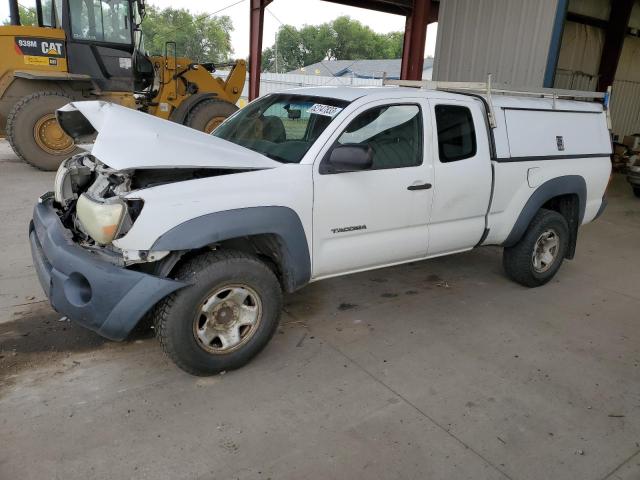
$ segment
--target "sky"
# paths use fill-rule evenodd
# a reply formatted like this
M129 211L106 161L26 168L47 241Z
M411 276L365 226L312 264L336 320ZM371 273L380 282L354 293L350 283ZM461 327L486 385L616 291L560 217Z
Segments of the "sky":
M320 24L334 19L342 15L347 15L367 25L375 31L381 33L404 30L405 17L340 5L319 0L274 0L267 8L265 14L263 42L263 49L273 45L276 32L281 22L299 27L305 24ZM244 58L248 56L249 50L249 0L147 0L147 4L164 8L169 7L189 9L193 13L202 14L223 10L218 14L231 16L235 30L231 37L234 51L233 55L237 58ZM433 24L427 29L427 42L425 50L425 56L433 56L435 48L437 25ZM0 0L0 19L8 18L8 1ZM35 5L35 0L20 0L21 5L30 6Z

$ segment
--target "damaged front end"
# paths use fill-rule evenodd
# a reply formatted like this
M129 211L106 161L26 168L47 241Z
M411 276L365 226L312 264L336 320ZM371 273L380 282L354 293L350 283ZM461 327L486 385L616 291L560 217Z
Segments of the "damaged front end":
M57 111L57 118L62 129L78 143L96 138L90 153L82 153L67 160L60 166L55 179L55 201L62 223L73 233L75 241L85 248L112 255L124 265L157 261L169 253L118 249L114 244L127 233L144 210L144 201L136 197L135 192L166 184L278 167L279 163L245 148L210 135L115 104L99 101L71 102Z
M59 167L54 184L54 198L61 210L63 224L75 234L80 243L90 246L96 245L103 246L110 244L114 239L125 234L138 216L143 205L141 200L123 198L131 191L131 174L124 172L119 172L104 165L89 154L85 153L69 158Z
M138 249L153 246L153 242L130 242L128 248L121 245L142 223L153 224L162 218L162 208L150 202L162 202L166 196L149 200L149 194L155 187L178 182L187 182L214 176L226 175L279 166L276 162L230 143L191 129L113 104L90 101L70 103L58 112L59 121L63 129L77 141L97 134L91 151L75 155L61 164L55 178L54 192L42 196L35 208L29 231L33 263L43 289L55 309L80 324L112 340L123 340L146 313L163 298L188 284L170 278L170 271L184 252Z
M54 199L63 225L73 233L74 239L79 245L100 253L106 253L113 259L121 258L121 265L158 261L170 252L122 251L113 245L113 241L125 236L144 208L144 200L135 197L135 192L141 190L171 183L186 181L240 172L236 170L209 168L190 168L123 170L116 170L102 163L89 153L83 153L72 157L62 163L56 175L54 185Z

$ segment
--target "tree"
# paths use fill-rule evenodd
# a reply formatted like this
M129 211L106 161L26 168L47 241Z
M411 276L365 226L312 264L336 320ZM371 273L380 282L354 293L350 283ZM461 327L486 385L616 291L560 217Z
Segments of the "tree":
M19 5L19 12L20 20L21 24L26 26L33 25L37 25L36 11L35 8L31 8L23 6L24 5ZM3 25L9 25L11 20L7 19L3 21Z
M276 34L276 43L263 51L262 64L262 69L266 71L276 71L276 62L280 73L297 69L307 65L319 62L325 59L341 59L345 60L393 58L400 58L402 53L403 32L394 32L386 34L380 34L358 21L346 16L342 16L330 22L319 25L305 25L299 29L289 25L282 25ZM278 54L276 60L276 50Z
M151 54L160 55L164 54L166 41L176 41L176 48L178 56L185 56L197 62L218 62L228 60L233 51L230 37L233 27L231 19L227 16L211 17L206 15L195 15L185 9L175 9L170 7L162 10L152 6L147 6L145 19L142 23L142 28L145 47Z

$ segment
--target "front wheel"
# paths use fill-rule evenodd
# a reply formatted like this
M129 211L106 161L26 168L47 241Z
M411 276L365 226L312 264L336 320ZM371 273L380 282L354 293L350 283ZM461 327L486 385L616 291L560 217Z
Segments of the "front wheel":
M184 263L177 272L176 279L191 284L163 300L155 309L154 320L157 335L166 354L182 369L194 375L208 375L241 367L248 362L264 348L276 330L282 307L282 291L277 278L268 266L255 257L241 252L220 250L199 255Z
M566 219L557 212L545 209L541 209L534 217L520 241L514 246L505 248L503 254L503 265L508 276L516 282L528 287L535 287L543 285L552 279L562 264L567 251L569 240L569 229Z

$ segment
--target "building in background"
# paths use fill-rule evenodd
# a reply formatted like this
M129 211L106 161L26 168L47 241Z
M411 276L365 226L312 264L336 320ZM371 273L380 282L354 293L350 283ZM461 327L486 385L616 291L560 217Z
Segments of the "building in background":
M521 86L562 88L603 91L611 84L613 88L611 108L614 134L625 135L640 132L640 0L493 0L489 1L465 0L445 0L440 2L438 22L438 34L433 74L434 80L465 81L484 81L488 73L492 73L496 82Z
M289 72L290 74L347 78L374 79L381 79L385 76L390 79L399 79L401 70L401 59L373 59L371 60L328 60L309 65ZM425 58L422 73L422 78L430 80L432 78L433 64L433 58Z

